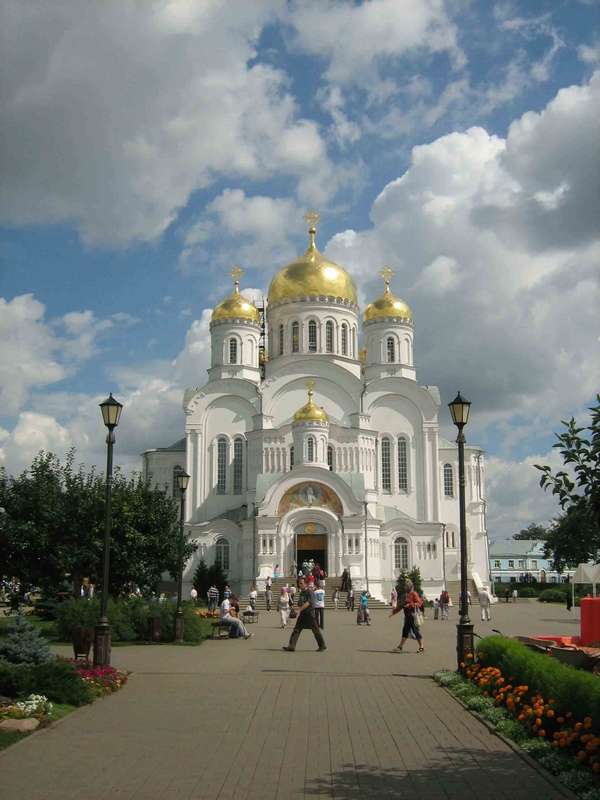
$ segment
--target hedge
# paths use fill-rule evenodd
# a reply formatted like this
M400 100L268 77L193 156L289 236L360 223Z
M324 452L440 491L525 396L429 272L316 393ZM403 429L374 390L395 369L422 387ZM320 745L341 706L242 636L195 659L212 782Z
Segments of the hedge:
M21 664L17 665L0 662L0 695L11 697L25 697L32 693L45 695L48 699L55 703L65 703L78 706L92 702L95 696L93 691L79 675L73 664L58 659L44 664L32 665Z
M174 638L174 623L176 604L169 602L160 603L135 598L115 600L110 599L108 605L108 614L113 641L148 641L150 637L150 628L151 620L156 617L160 618L161 642L172 642ZM70 641L74 626L93 627L100 618L100 602L96 599L71 599L60 604L57 608L57 627L59 639L63 641ZM184 621L184 641L189 642L199 642L208 635L208 627L195 613L195 607L189 603L183 603Z
M511 682L528 685L529 689L540 693L547 698L553 698L558 709L566 713L571 712L578 720L588 716L592 717L594 730L600 730L600 681L597 676L560 663L550 656L533 651L518 641L499 636L489 636L480 642L477 649L478 660L485 666L494 666L499 668L505 676L509 677Z

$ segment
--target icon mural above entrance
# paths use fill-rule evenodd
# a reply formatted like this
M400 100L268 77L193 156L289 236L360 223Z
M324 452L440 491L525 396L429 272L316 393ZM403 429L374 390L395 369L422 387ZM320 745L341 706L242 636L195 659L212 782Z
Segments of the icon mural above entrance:
M278 512L282 516L289 511L297 508L312 507L320 507L329 509L338 515L342 515L343 512L342 505L337 495L327 486L323 484L311 481L307 481L295 485L286 492L279 503Z

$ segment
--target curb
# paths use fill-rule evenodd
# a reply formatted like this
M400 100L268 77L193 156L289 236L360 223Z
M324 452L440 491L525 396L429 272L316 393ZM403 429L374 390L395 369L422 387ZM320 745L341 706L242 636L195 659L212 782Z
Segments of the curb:
M560 782L557 777L548 771L516 743L499 732L494 727L489 721L482 717L479 713L468 708L464 702L450 692L448 688L435 681L438 686L442 689L455 701L487 728L487 730L503 742L524 761L566 798L570 800L579 800L578 796Z

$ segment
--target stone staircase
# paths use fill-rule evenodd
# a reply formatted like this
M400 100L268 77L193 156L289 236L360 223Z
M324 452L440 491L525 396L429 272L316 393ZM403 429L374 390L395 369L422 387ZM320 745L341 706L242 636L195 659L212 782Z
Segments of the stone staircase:
M447 589L450 595L454 608L460 608L460 580L454 581L447 581ZM467 587L471 594L471 599L472 605L479 605L479 598L477 589L473 580L472 579L467 582Z
M325 582L325 608L334 610L335 608L332 598L333 591L335 587L341 585L341 578L333 576L329 576ZM272 589L273 598L271 608L277 610L277 603L281 590L284 585L296 585L294 577L280 578L273 580ZM381 601L371 597L369 600L369 610L385 609L390 607ZM257 611L266 611L266 604L264 590L258 590L257 606ZM346 593L340 593L339 608L345 610L346 598ZM361 593L355 591L355 610L358 606L358 599ZM240 608L244 610L247 598L241 598Z

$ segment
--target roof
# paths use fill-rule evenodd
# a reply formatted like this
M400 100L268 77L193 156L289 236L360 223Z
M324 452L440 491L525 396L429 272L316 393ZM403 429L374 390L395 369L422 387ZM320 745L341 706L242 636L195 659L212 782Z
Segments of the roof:
M515 556L515 557L531 555L544 557L544 542L540 540L522 540L508 539L496 542L490 542L489 549L489 555L495 557L503 556L510 557Z
M144 453L159 452L186 452L186 439L185 437L165 447L154 448L144 451Z

